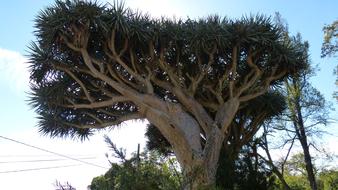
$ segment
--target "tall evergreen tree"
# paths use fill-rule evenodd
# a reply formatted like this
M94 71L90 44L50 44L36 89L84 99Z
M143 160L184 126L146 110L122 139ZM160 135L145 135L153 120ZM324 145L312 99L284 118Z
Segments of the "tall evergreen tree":
M317 190L316 175L315 177L314 167L310 151L310 143L308 138L317 135L321 133L318 127L319 126L327 125L330 106L326 103L324 98L318 90L311 86L309 80L314 74L314 70L309 66L308 68L299 73L299 75L292 76L288 79L285 80L285 85L286 91L285 95L287 103L287 110L281 120L286 121L284 128L289 133L293 133L294 138L300 143L304 156L304 161L308 180L312 190ZM310 59L308 53L308 49L309 47L307 43L302 43L301 37L299 34L292 40L303 49L303 60L310 66Z

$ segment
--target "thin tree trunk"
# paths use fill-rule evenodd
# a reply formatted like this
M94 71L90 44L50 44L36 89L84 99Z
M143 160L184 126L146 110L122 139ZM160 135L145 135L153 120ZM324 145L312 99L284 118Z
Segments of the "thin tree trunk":
M309 148L306 142L306 139L302 141L304 141L304 146L302 142L302 146L304 154L304 159L307 172L308 176L308 181L309 179L310 185L312 190L318 190L316 180L314 172L314 168L312 162L311 156L310 155Z
M298 126L299 128L298 137L300 141L303 151L304 156L304 160L309 182L312 190L317 190L317 185L315 176L314 171L314 169L311 156L310 153L306 135L303 123L302 118L299 118Z
M314 190L318 190L317 186L314 170L307 140L307 136L305 130L304 122L302 112L301 101L301 96L303 92L302 89L302 85L303 85L300 81L300 79L293 78L290 85L286 80L286 85L288 89L288 93L289 107L291 114L290 116L293 122L294 127L296 135L298 138L301 144L303 150L304 158L305 165L307 173L307 177L310 184L311 189Z
M278 168L273 165L272 168L273 173L278 177L281 182L283 186L283 189L286 190L291 190L291 189L285 180L283 175L282 174L278 169Z
M317 186L314 170L307 140L307 138L305 130L303 118L301 110L300 102L299 97L297 97L295 103L296 112L297 116L297 120L294 120L295 129L303 150L304 158L307 174L308 180L310 184L312 190L317 190Z

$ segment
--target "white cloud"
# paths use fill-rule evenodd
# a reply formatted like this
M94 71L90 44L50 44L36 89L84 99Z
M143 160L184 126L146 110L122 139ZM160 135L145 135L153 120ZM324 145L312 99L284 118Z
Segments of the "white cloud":
M4 81L5 84L13 90L17 92L21 92L26 91L28 90L29 82L29 76L27 60L24 56L17 52L1 48L0 49L0 79Z

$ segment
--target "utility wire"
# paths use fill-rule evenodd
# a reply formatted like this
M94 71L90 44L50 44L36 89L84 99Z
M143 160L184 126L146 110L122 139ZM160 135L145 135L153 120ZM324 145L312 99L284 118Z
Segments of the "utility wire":
M57 161L70 160L68 159L42 159L38 160L16 160L12 161L14 160L10 161L0 161L0 164L11 163L19 163L34 162L44 162ZM84 160L93 159L97 159L94 157L85 157L83 158L76 158L79 159Z
M10 154L6 155L0 155L0 158L14 157L17 158L22 157L26 158L35 157L53 157L51 158L55 157L55 155L45 154L45 155L29 154L24 155L20 154L22 155L19 154L15 155L16 154L11 155ZM69 155L67 156L74 157L93 157L97 156L93 154L84 155L86 154L81 155L83 154L77 154L79 155L74 154L73 155Z
M48 167L34 168L28 169L14 170L4 171L0 171L0 175L2 173L11 173L22 172L29 171L42 170L51 169L62 168L67 167L78 166L82 164L74 164L72 165L66 165L60 166Z
M32 145L10 138L6 137L0 135L0 138L2 138L16 143L36 149L56 155L58 155L58 156L67 158L71 160L73 160L89 165L105 169L110 169L106 167L105 167L92 163L75 158L62 154L58 153L45 149Z

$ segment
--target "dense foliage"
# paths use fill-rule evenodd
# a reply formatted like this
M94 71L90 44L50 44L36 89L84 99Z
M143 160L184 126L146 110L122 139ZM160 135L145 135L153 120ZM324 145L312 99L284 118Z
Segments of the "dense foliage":
M147 92L148 88L143 82L147 79L151 80L152 90L158 97L164 100L174 102L179 101L176 94L167 90L166 87L168 80L174 80L167 74L170 69L177 77L175 81L188 89L209 113L215 113L215 106L220 100L219 95L225 99L229 96L227 89L231 78L236 79L236 86L240 86L254 76L251 67L262 70L262 77L254 87L247 86L245 90L258 91L260 83L283 70L293 73L304 66L300 59L302 54L293 43L283 42L282 34L278 27L274 26L269 18L259 16L234 20L222 19L216 16L196 21L192 20L184 20L153 19L145 15L135 13L119 4L111 6L103 6L93 2L73 1L56 1L55 5L42 11L36 20L36 29L37 42L31 45L31 83L33 92L31 102L40 116L41 132L54 136L74 135L85 136L91 133L92 128L100 128L120 123L126 119L138 119L139 107L132 103L129 99L121 97L120 92L105 81L97 77L88 67L79 49L85 47L93 62L93 67L108 77L138 92ZM233 48L238 45L236 76L230 77L229 70L233 61ZM163 56L168 65L163 65L156 60ZM255 66L245 63L249 54ZM202 76L198 76L200 72L206 72ZM196 77L201 77L196 84ZM220 89L220 94L214 94Z
M40 131L53 137L68 136L85 138L95 130L118 125L127 120L146 119L157 128L170 144L181 167L187 183L184 189L195 189L214 186L219 158L222 147L238 152L252 137L259 130L259 124L280 112L284 106L274 88L287 78L297 75L308 66L302 47L285 37L282 28L272 22L270 18L259 16L245 17L235 20L213 16L197 20L187 20L155 19L124 8L122 4L102 5L96 2L74 0L56 1L54 5L40 12L36 20L36 33L37 41L31 45L30 61L31 77L31 103L39 116Z
M127 159L125 155L121 149L117 149L114 143L110 139L106 137L106 141L113 151L113 156L120 159L121 163L111 162L111 167L104 175L96 177L92 180L90 187L91 190L177 190L181 187L182 179L181 173L177 169L177 163L174 158L165 158L160 155L154 151L147 151L140 154L134 154L131 158Z
M141 158L140 162L136 162L134 158L133 162L129 160L120 164L113 163L111 169L101 176L94 178L90 186L91 190L152 190L175 190L179 189L179 182L180 178L175 174L173 170L170 170L168 163L158 163L157 157L153 155L147 155L151 157L145 158Z

